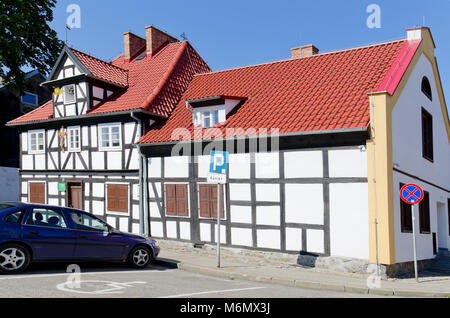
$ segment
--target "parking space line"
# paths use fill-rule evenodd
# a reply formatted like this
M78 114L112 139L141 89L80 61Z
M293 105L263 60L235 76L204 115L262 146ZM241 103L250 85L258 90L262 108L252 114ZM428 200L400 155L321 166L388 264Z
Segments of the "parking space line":
M251 288L231 289L223 290L209 291L193 293L183 294L173 295L156 297L159 298L179 298L193 296L209 294L225 293L229 292L233 292L251 290L261 289L265 289L268 287L249 287Z

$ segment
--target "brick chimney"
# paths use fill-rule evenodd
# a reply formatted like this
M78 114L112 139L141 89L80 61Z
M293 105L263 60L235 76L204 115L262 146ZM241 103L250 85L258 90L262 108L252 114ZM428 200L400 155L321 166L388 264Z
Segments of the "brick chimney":
M130 32L124 32L124 57L125 61L128 61L132 58L142 49L146 46L146 40Z
M319 53L319 49L314 46L315 45L310 44L308 45L302 46L294 48L291 49L291 57L292 59L309 57L315 55Z
M152 55L154 54L165 45L169 43L178 42L178 40L170 35L160 30L153 26L147 26L146 28L145 26L146 32L146 47L147 55Z

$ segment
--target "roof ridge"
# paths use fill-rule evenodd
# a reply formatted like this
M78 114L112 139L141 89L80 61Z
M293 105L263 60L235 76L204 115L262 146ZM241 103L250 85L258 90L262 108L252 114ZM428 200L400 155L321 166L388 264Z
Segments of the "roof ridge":
M195 74L194 77L201 76L231 71L249 68L280 63L291 61L302 60L313 58L321 56L335 54L345 52L362 49L368 48L376 46L380 46L386 44L392 44L397 42L401 42L407 40L404 38L400 39L388 41L383 42L375 43L368 45L351 48L338 50L327 52L316 54L308 57L298 58L290 58L279 60L269 62L265 62L256 64L237 67L221 70L204 73Z
M129 71L113 64L111 63L113 62L108 62L94 56L90 54L88 54L82 51L76 49L72 47L68 47L72 50L80 53L94 59L99 61L103 63L118 69L123 71L127 72Z

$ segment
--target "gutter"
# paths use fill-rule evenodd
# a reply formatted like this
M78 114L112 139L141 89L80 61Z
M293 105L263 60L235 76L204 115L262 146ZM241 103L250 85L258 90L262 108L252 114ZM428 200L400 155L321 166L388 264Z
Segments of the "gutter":
M213 141L216 142L234 140L248 139L267 138L279 137L300 136L324 135L329 134L353 133L364 132L368 132L369 130L368 126L365 127L337 129L329 130L303 131L299 132L293 132L283 133L268 135L250 135L236 136L225 138L205 139L201 139L181 140L161 142L147 143L139 143L143 147L147 147L165 145L169 145L181 143L204 142L209 142Z
M139 156L139 205L140 227L140 235L148 235L148 182L147 163L147 159L143 154L141 150L141 145L137 143L137 148ZM136 121L141 127L141 136L143 129L142 120L136 117L136 112L130 112L130 117Z

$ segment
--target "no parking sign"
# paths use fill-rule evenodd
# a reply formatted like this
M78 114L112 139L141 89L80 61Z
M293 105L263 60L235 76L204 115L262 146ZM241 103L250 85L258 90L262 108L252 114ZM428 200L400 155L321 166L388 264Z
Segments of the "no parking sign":
M422 189L422 188L415 184L406 184L401 188L400 193L401 198L404 202L412 205L420 203L423 199L424 193Z

